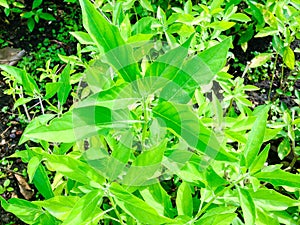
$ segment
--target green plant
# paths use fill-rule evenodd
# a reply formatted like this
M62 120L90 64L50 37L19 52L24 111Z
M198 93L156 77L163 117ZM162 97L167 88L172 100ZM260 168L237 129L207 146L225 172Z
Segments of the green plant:
M43 12L43 8L39 8L43 2L42 0L34 0L32 4L32 6L31 11L22 13L21 16L23 18L27 19L27 25L30 32L32 32L34 28L36 23L39 23L39 20L42 19L50 21L55 20L55 16L54 18L51 14Z
M30 140L40 145L15 153L12 157L21 157L24 162L28 162L28 176L45 200L35 201L27 201L20 199L11 199L7 201L0 197L2 207L29 224L96 224L100 221L105 224L264 224L296 224L299 219L299 195L300 183L299 174L293 174L281 169L282 165L266 165L270 145L263 146L263 143L273 138L280 130L267 128L270 105L260 106L251 111L244 91L255 87L244 86L241 78L228 81L230 88L225 89L225 110L234 101L240 104L240 115L232 117L223 113L222 103L213 94L211 102L207 100L201 90L215 79L216 74L221 77L231 43L231 38L223 38L211 47L199 52L193 49L193 42L197 35L192 35L180 44L176 42L176 46L170 46L172 42L165 43L148 41L150 36L144 36L136 30L124 38L122 31L103 16L89 0L80 0L83 16L83 22L87 33L77 32L72 34L93 51L99 53L90 62L83 74L83 81L90 90L90 95L84 97L63 114L44 114L32 120L25 130L20 143ZM70 92L69 79L71 65L69 63L59 77L47 64L44 77L61 81L61 94ZM47 170L54 174L54 179L50 181ZM58 94L59 90L52 82L50 86ZM82 51L79 47L78 56L73 63L77 63ZM199 108L195 109L192 103L199 103ZM209 108L203 108L202 103Z
M21 17L27 19L27 25L30 32L32 32L33 31L36 24L39 23L39 20L42 19L50 21L56 20L54 16L48 13L44 12L43 13L43 9L39 7L43 4L43 0L34 0L32 4L31 11L27 12L24 12L25 5L22 3L18 1L9 1L3 0L1 1L0 2L0 6L1 6L5 7L4 11L6 16L8 16L12 13L15 13L20 14ZM10 6L12 5L13 7Z
M7 191L10 192L14 190L13 188L9 186L10 184L10 180L9 179L5 179L5 182L4 180L3 185L0 185L0 194L2 194Z

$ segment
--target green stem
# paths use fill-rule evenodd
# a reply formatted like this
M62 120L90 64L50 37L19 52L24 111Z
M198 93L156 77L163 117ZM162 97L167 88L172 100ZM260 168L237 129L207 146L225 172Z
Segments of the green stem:
M244 175L240 178L236 180L236 181L232 183L228 186L226 187L221 191L216 194L201 210L201 206L198 211L198 212L195 217L194 216L193 222L199 219L216 199L221 196L227 191L234 187L236 185L241 181L245 179L248 175L249 174L246 174Z
M109 196L108 197L115 212L117 217L118 217L119 221L118 221L120 224L125 225L118 210L117 209L116 205L113 199Z
M276 53L276 55L273 69L272 73L272 77L269 90L268 97L269 102L270 100L271 92L274 80L275 74L277 63L278 57L278 53Z
M147 99L143 99L143 106L144 118L144 122L142 132L142 145L144 149L146 145L146 140L148 129L148 114Z

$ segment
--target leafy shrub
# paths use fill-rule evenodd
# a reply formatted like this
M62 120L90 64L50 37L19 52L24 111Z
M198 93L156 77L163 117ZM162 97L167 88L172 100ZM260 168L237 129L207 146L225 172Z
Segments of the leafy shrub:
M56 95L62 106L71 90L70 83L71 64L86 67L83 80L87 85L80 95L81 100L77 102L65 113L45 114L35 118L27 127L20 142L35 141L40 147L30 147L13 155L28 163L28 177L45 199L32 202L20 199L0 200L3 208L13 213L28 224L98 224L100 220L105 224L271 224L297 224L298 217L300 180L299 175L290 173L282 169L282 165L267 165L266 162L271 145L263 143L270 140L280 132L282 128L272 129L267 127L269 105L261 106L251 110L244 91L253 90L254 86L243 86L243 79L237 79L231 82L233 88L225 89L224 104L212 93L211 102L205 98L204 91L214 79L225 80L229 77L224 68L232 40L223 36L197 41L198 36L192 32L184 38L174 39L165 31L153 31L142 17L132 27L125 16L123 21L114 25L87 0L80 0L84 26L87 32L74 32L73 34L83 45L87 45L84 51L96 53L87 66L72 56L63 58L68 64L60 75L58 83L52 82L48 90L54 90L51 94ZM25 88L27 84L34 86L28 92L38 89L27 75L20 76L13 67L1 66L3 70L14 75ZM239 103L240 115L230 117L223 112L231 108L233 100ZM160 33L164 33L168 43L148 41ZM159 28L165 28L166 19L162 11L158 8ZM51 183L46 170L53 171L54 177ZM197 43L203 44L203 48L195 49L195 38Z

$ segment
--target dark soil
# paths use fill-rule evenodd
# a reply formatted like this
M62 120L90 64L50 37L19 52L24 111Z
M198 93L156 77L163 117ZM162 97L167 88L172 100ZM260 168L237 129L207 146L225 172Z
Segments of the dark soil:
M55 15L56 21L49 21L41 20L36 26L33 32L30 33L27 27L27 20L21 19L18 14L12 14L8 17L4 16L3 7L0 7L0 38L6 41L10 47L26 50L27 54L25 57L33 64L37 61L36 54L30 54L39 51L41 44L47 38L50 44L44 48L46 58L51 48L61 49L60 54L65 54L67 55L76 54L76 43L74 38L70 35L68 31L74 31L78 29L82 30L82 26L80 18L80 8L78 4L69 4L62 2L44 2L42 6L44 11ZM14 174L21 175L26 182L27 178L21 174L26 170L26 165L18 158L6 158L19 150L24 150L26 146L18 146L19 140L26 125L23 118L18 117L18 111L13 109L14 101L12 97L3 93L8 87L4 81L3 77L0 73L0 185L2 185L6 179L10 179L10 186L14 191L7 191L0 196L8 200L13 197L25 199L25 196L20 191L19 183ZM7 212L0 206L0 225L13 224L21 225L25 224L12 214ZM29 11L33 0L25 1L26 9L24 10ZM35 194L29 200L35 200L37 192L31 184L30 186ZM70 26L69 30L64 26ZM48 11L50 7L53 11ZM62 63L58 61L54 63ZM45 61L48 59L42 59Z

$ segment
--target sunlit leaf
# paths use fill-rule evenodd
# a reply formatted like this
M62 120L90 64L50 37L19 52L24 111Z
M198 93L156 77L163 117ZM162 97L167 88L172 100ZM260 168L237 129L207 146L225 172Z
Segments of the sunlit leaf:
M156 224L172 223L173 220L165 217L158 214L156 210L140 199L125 190L123 187L116 183L112 183L109 189L112 194L114 199L119 207L121 208L132 217L134 218L141 223L157 225Z
M140 72L136 62L133 56L132 49L130 45L126 45L119 32L118 28L111 24L105 19L90 1L86 0L79 0L82 10L83 24L90 36L99 48L104 50L109 63L119 72L125 81L133 81L140 76Z
M246 225L254 225L255 223L256 212L255 205L251 196L247 190L242 188L238 188L239 200L243 213L245 224Z

